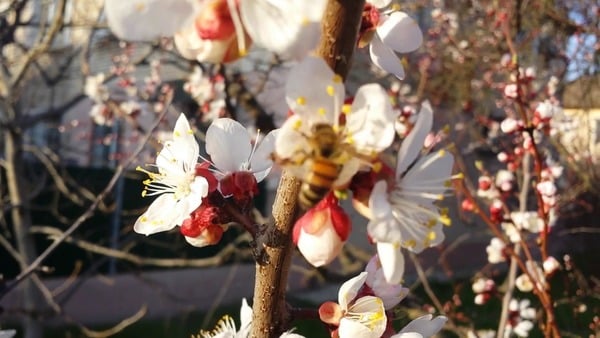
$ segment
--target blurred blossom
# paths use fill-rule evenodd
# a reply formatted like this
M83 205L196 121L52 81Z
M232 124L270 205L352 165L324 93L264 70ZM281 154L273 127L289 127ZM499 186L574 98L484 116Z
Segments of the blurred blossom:
M560 269L560 264L557 259L552 256L549 256L543 263L543 269L546 275L550 275L552 274L559 269Z
M513 83L509 84L507 84L504 89L504 94L506 97L514 99L518 97L518 88L517 84Z
M513 173L513 172L506 170L499 170L496 174L495 184L500 190L504 192L508 192L513 190L513 186L515 182L515 177Z
M534 326L533 321L536 316L536 312L534 308L530 307L531 302L527 299L520 300L512 299L509 304L509 316L505 332L505 337L507 338L514 334L520 337L528 337L531 330Z
M504 251L506 246L502 240L496 237L495 237L490 240L490 244L486 247L486 251L488 256L488 263L495 264L506 261L506 254Z
M105 78L103 73L99 73L94 76L87 76L85 80L84 89L84 94L94 101L98 104L104 102L109 99L109 95L108 90L104 83Z

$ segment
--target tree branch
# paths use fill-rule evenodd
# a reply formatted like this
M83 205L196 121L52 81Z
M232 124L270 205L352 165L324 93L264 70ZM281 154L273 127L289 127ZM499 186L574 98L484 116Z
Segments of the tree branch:
M256 272L253 309L254 314L251 337L258 338L275 338L289 328L290 313L285 298L285 294L293 247L291 236L293 225L296 219L297 202L301 181L293 176L288 171L284 171L278 188L273 207L273 215L274 223L269 226L263 236L257 242L259 251L264 245L264 253L267 257L265 264L258 262L256 266ZM355 47L365 0L329 0L322 23L323 33L316 53L324 58L334 71L345 79Z

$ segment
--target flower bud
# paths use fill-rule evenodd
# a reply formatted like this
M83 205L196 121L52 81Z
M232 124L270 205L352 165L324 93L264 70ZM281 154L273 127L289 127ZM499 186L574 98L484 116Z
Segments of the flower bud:
M293 233L293 240L302 254L310 264L316 267L322 266L331 262L339 253L348 237L351 230L351 222L349 217L339 205L336 197L330 192L326 197L299 219L294 226Z

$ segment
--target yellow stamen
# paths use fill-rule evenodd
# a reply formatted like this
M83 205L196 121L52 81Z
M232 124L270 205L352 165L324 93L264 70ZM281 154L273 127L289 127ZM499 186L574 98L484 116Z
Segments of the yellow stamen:
M429 232L427 236L427 239L430 241L434 241L436 238L436 233L432 231L433 232Z
M296 103L299 105L305 105L306 103L306 98L302 96L300 96L296 99Z
M351 111L351 105L349 104L344 104L342 107L342 113L347 114L349 114Z
M326 110L323 108L319 108L317 112L318 114L322 115L326 115Z
M326 89L327 93L329 96L333 96L335 94L335 90L333 86L329 85Z
M380 172L382 168L382 163L380 162L375 162L372 166L372 170L376 173Z
M299 130L302 124L302 121L298 119L294 124L293 127L294 130Z
M180 137L181 135L181 133L180 132L176 130L176 131L173 132L174 137Z
M413 239L405 241L404 246L408 248L412 248L416 247L416 241Z
M446 215L441 215L441 217L439 219L440 222L446 226L450 226L451 224L451 219Z
M333 78L333 82L337 84L342 83L343 81L342 77L340 75L336 74L335 74Z

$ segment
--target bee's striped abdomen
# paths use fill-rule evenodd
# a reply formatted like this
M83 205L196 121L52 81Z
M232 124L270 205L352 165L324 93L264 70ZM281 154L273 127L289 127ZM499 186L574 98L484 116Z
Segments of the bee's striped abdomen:
M311 160L310 169L303 181L300 192L299 199L300 205L305 209L309 209L319 202L332 188L333 184L339 175L340 168L342 167L329 159L322 157L316 157Z

